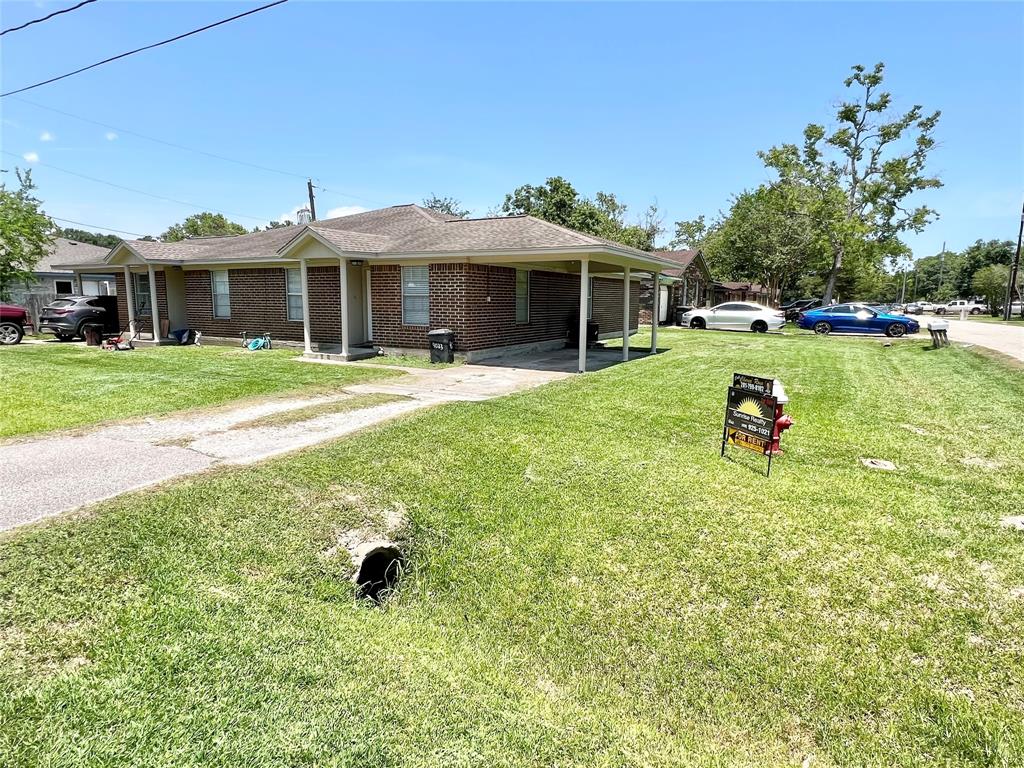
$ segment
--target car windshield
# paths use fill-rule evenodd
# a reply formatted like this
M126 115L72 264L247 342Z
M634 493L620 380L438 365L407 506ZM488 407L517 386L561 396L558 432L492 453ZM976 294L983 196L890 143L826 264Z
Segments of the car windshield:
M73 300L65 299L57 299L49 304L48 307L58 308L59 307L64 307L74 305L75 302Z

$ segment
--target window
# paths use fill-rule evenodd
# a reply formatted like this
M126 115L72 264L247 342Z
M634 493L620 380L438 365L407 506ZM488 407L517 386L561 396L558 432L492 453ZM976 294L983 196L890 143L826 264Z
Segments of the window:
M151 303L151 298L149 284L149 275L146 273L133 273L134 295L136 311L139 316L151 316L152 312Z
M593 287L594 285L593 278L589 278L588 282L587 303L587 316L588 320L593 319Z
M54 280L54 290L57 295L66 294L70 294L74 293L73 280Z
M742 311L746 309L746 305L738 303L725 303L714 307L714 311Z
M213 314L215 318L230 318L230 306L229 273L226 269L211 272L212 285Z
M516 324L529 324L530 270L516 269L516 285L515 289L516 301Z
M427 266L403 266L401 270L402 280L402 321L404 325L410 325L425 326L429 324L429 274Z
M287 319L290 321L303 321L303 303L301 287L301 276L300 269L295 268L286 270L286 285Z

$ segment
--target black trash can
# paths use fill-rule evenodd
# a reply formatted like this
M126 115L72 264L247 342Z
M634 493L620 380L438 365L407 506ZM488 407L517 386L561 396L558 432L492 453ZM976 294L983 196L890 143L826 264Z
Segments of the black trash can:
M454 340L455 336L454 332L449 329L435 329L427 333L430 349L430 363L454 363Z
M588 320L586 328L586 341L588 348L596 345L599 339L599 324L594 320ZM574 319L570 322L569 335L567 342L567 346L571 348L578 348L579 328L578 320Z

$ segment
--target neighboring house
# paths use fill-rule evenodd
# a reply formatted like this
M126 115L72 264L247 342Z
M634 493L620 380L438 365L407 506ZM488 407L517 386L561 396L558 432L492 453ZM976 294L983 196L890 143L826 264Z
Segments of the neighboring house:
M58 297L70 295L112 295L116 290L115 275L105 261L110 251L106 248L59 237L54 239L48 251L38 262L34 271L34 282L11 290L11 301L28 309L34 325L38 325L39 314L42 308ZM77 272L62 266L71 263L80 265L82 269Z
M237 338L243 332L269 332L275 341L301 342L308 354L337 355L346 360L373 353L374 346L390 351L427 350L429 329L450 328L455 334L455 348L470 360L525 349L553 348L585 337L587 319L597 323L600 336L625 338L637 329L640 279L677 264L646 252L586 235L528 216L460 220L410 204L233 237L200 238L177 242L124 241L109 252L105 264L118 270L118 302L123 324L133 317L148 331L189 328L201 331L205 338ZM585 343L580 354L581 370L585 364Z
M770 307L769 289L759 283L726 281L714 283L714 296L713 303L717 304L729 301L742 301L758 303Z
M659 323L673 323L677 310L709 305L711 299L710 290L712 283L711 274L701 251L692 250L655 252L655 256L673 263L674 267L664 270L661 281L659 307ZM652 315L653 299L653 280L649 279L641 281L641 292L639 321L644 324L650 324Z

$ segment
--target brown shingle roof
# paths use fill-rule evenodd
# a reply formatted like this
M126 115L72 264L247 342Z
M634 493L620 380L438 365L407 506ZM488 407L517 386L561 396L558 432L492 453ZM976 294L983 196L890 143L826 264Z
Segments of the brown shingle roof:
M71 271L61 269L65 265L82 265L94 263L99 264L103 263L110 249L59 237L54 239L51 249L39 260L34 270L36 272Z

